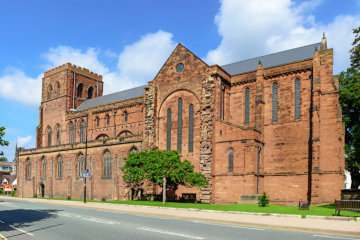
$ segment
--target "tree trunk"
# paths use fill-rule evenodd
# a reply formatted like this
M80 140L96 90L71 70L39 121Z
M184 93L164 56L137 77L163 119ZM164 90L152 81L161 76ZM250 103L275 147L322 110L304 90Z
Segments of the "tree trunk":
M163 205L165 205L166 199L166 177L164 177L163 180Z

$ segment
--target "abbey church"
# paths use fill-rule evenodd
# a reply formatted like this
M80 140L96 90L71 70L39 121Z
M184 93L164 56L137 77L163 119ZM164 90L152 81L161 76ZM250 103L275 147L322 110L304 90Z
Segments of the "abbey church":
M179 43L155 77L145 85L103 96L103 83L102 76L80 67L67 63L44 73L42 85L42 98L39 110L39 124L36 130L36 148L20 150L18 154L18 196L81 199L84 195L84 180L81 175L86 168L92 176L87 180L86 199L103 200L126 200L134 198L129 185L123 181L121 167L129 153L156 147L162 150L178 150L182 158L191 161L196 171L204 174L210 184L202 189L181 187L174 193L174 199L190 193L203 203L237 203L245 196L266 192L274 204L295 204L299 201L310 201L314 204L328 203L340 198L340 191L344 186L344 133L341 110L338 97L339 85L338 80L333 74L333 50L328 48L324 36L321 42L272 54L223 65L208 65ZM161 190L153 186L145 186L141 194L160 194Z

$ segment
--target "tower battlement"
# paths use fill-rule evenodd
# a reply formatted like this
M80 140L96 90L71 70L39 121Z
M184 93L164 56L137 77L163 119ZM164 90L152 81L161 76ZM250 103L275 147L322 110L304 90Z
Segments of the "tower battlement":
M44 75L44 77L48 77L64 70L69 70L74 71L78 74L82 74L83 75L97 80L102 81L102 75L100 75L89 70L88 69L77 66L68 62L62 65L45 72Z

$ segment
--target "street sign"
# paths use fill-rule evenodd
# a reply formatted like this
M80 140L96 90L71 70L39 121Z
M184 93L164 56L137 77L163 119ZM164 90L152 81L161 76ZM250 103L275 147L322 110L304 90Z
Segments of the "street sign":
M91 178L91 174L88 169L85 169L82 173L82 178Z
M10 184L4 184L4 192L12 192L12 185Z

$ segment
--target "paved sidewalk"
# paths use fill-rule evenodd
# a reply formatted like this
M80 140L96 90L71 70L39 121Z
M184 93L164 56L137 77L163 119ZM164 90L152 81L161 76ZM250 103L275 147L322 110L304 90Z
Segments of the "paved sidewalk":
M273 215L264 214L260 215L255 213L235 212L229 212L209 210L187 209L164 207L158 207L135 205L116 204L106 203L99 203L89 202L85 204L83 202L54 200L25 198L17 198L0 196L0 200L10 199L9 200L33 202L81 207L114 211L147 215L184 219L221 223L226 223L250 226L274 228L281 229L296 230L330 234L346 235L360 237L360 220L356 221L356 222L347 218L341 218L325 219L322 217L311 217L304 219L299 215L271 214Z

